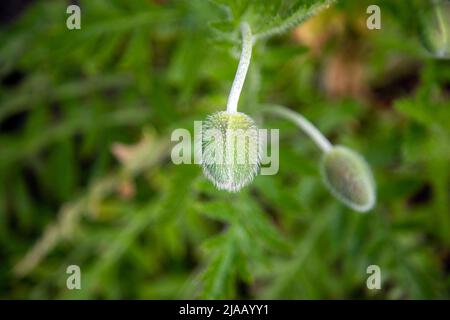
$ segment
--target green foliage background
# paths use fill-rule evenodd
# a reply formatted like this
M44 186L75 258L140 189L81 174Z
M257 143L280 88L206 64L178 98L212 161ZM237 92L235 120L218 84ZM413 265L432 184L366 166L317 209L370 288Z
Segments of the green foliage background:
M34 1L20 18L0 29L0 272L0 298L97 298L108 299L203 298L334 299L339 298L422 299L450 298L450 222L449 197L450 61L434 59L424 50L418 38L420 1L341 1L319 14L306 42L296 26L327 1L297 0L246 1L242 0L129 1L109 0L79 1L82 12L82 30L67 30L66 1ZM175 127L193 129L193 122L224 108L240 51L239 23L243 20L248 21L256 34L268 35L257 42L239 108L267 128L280 128L280 172L274 176L258 176L252 185L236 195L218 191L202 175L199 165L174 165L170 159L170 134ZM378 200L376 208L366 215L353 212L329 195L320 178L318 163L321 154L312 143L291 124L262 115L260 105L267 103L283 104L306 115L335 143L346 145L362 153L373 169L377 184ZM382 14L382 30L365 29L366 9L369 4L379 4ZM73 264L82 267L82 290L66 290L66 267ZM382 269L382 289L371 291L366 288L366 268L374 263ZM281 25L288 31L280 35L270 32Z

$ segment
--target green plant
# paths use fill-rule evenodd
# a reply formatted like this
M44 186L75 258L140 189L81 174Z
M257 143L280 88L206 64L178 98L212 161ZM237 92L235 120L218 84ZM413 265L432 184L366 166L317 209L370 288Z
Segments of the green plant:
M82 30L69 32L65 25L67 1L35 1L14 21L0 28L0 298L7 299L148 299L175 298L318 299L449 299L450 213L449 123L450 69L449 61L424 55L417 33L417 0L380 1L383 29L369 32L365 27L366 9L373 1L340 0L326 10L329 1L295 0L247 1L239 0L189 0L171 1L79 0L82 11ZM239 101L239 110L250 116L259 127L280 129L280 170L276 176L256 176L251 184L236 193L221 192L203 176L200 166L175 166L170 160L170 136L175 128L191 128L192 122L218 112L217 106L225 106L241 48L241 21L247 22L258 39L252 51L252 62ZM321 169L317 164L323 153L289 121L268 114L263 109L266 104L282 104L311 121L334 146L345 146L364 155L376 178L377 203L371 214L358 214L332 197L320 179ZM81 267L83 290L68 290L66 268L73 263ZM373 263L381 267L382 290L368 290L366 268ZM294 28L276 37L269 36L286 27Z
M202 126L202 134L200 138L202 142L202 146L201 159L204 173L218 188L234 192L238 191L251 182L259 169L260 153L260 143L258 137L257 127L252 118L242 113L237 113L238 102L251 60L251 56L253 41L250 26L245 22L241 23L242 41L242 51L238 67L228 99L226 111L216 113L208 117ZM247 141L243 141L244 149L238 149L236 141L242 133Z
M202 163L204 174L220 189L236 192L251 182L259 169L260 153L260 143L256 126L251 118L242 113L237 113L238 102L251 60L252 47L256 40L275 34L287 31L292 22L288 19L284 24L265 31L261 34L253 36L250 27L247 22L241 22L242 44L242 50L238 67L228 99L226 111L217 113L209 116L202 129ZM330 143L309 121L299 114L295 113L284 108L275 106L272 110L268 110L296 123L321 149L324 153L322 164L323 176L326 184L334 195L355 210L364 212L372 209L375 204L375 188L372 174L368 165L363 158L352 151L343 147L333 147ZM243 135L246 139L243 147L237 144L235 140L237 135ZM291 20L295 21L302 18L295 16ZM244 158L238 163L239 157Z
M374 179L371 171L366 161L359 155L355 152L345 147L339 146L334 146L324 137L320 131L301 115L283 107L279 106L268 106L266 110L271 113L281 116L293 122L311 138L321 150L323 154L320 166L325 184L336 197L350 207L357 211L364 212L372 209L375 204L376 195Z
M422 39L427 50L434 56L440 58L450 58L450 23L448 17L450 14L450 2L447 0L434 0L426 2L422 9L420 14L421 24L421 31Z

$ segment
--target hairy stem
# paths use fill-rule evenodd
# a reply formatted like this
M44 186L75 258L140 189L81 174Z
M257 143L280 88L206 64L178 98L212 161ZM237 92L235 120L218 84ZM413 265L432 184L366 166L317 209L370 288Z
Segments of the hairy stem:
M261 110L280 116L293 122L312 139L319 148L325 153L329 152L333 146L326 137L308 120L300 114L296 112L290 110L282 106L274 105L267 105Z
M253 42L253 38L249 24L245 22L241 24L242 42L242 50L238 67L230 92L228 99L227 106L227 112L232 113L237 112L237 107L239 99L246 76L250 64L251 58Z

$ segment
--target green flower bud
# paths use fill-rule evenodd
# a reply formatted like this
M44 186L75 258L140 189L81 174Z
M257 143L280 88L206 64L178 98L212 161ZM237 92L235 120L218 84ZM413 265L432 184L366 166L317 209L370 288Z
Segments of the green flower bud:
M433 56L440 58L450 58L450 0L431 0L421 9L420 18L421 23L420 27L421 39L424 46Z
M258 172L260 163L261 153L261 146L258 133L258 129L254 121L250 117L243 113L222 111L209 116L203 123L201 140L202 150L202 165L204 174L218 189L236 192L251 182Z
M327 186L330 190L332 194L344 203L355 210L361 212L365 212L373 208L376 200L374 180L370 169L366 161L357 153L345 147L339 146L334 146L331 150L324 154L322 161L322 171L323 177Z

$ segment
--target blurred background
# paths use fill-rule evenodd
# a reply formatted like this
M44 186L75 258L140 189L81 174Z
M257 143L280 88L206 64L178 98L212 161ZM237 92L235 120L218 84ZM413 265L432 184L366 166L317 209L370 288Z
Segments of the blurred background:
M258 176L251 185L236 195L217 190L203 175L198 165L174 165L170 158L170 133L177 128L193 129L193 122L225 108L227 96L236 70L240 48L239 23L245 19L256 33L286 22L293 13L305 14L327 1L163 0L130 1L120 0L72 1L81 8L81 30L69 30L66 26L68 1L1 0L0 11L0 299L167 299L186 298L309 299L448 299L450 295L450 144L450 60L443 59L448 52L450 11L443 9L440 21L429 1L357 1L343 0L288 31L257 43L238 109L253 117L262 128L280 128L280 170L276 176ZM359 151L371 165L377 182L378 201L375 209L366 214L354 213L331 196L321 181L319 163L321 154L311 141L290 123L261 114L260 105L268 103L282 104L307 116L333 143L345 145ZM81 290L66 289L66 267L77 264L81 269ZM366 8L373 3L381 8L381 30L368 30ZM381 267L381 290L369 290L366 285L368 265Z

